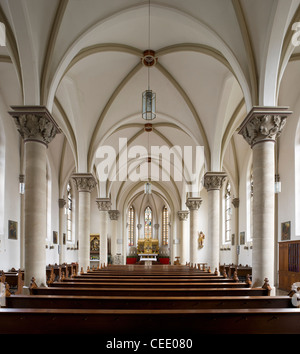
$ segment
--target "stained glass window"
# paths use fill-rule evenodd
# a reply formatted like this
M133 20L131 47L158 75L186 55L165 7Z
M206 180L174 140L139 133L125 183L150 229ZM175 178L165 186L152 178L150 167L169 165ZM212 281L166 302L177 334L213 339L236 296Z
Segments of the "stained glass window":
M163 216L162 225L162 241L163 245L168 245L169 227L169 218L168 211L167 207L164 206L163 211L162 218Z
M250 238L252 241L253 237L253 176L251 172L250 179Z
M67 241L72 241L72 193L71 186L69 183L67 186Z
M144 218L145 222L144 229L145 238L149 238L152 237L152 209L148 206L147 208L146 206Z
M133 206L132 205L129 209L128 214L128 244L129 246L133 246L134 244L134 233L135 215L135 211Z
M232 212L231 205L231 186L229 182L228 182L226 187L225 196L225 242L229 242L231 239L231 216Z

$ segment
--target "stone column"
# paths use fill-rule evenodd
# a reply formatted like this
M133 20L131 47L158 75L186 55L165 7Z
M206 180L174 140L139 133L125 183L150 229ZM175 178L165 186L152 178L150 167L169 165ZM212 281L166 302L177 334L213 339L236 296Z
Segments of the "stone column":
M180 221L180 236L181 244L180 263L184 266L189 259L189 253L188 255L189 247L189 240L187 226L188 226L186 221L188 220L189 212L188 210L182 210L177 212L178 217Z
M235 209L235 233L234 256L233 261L235 264L239 264L239 256L237 252L237 249L239 245L239 223L239 198L234 198L232 201L232 203Z
M114 262L116 254L117 254L117 246L118 228L118 219L120 214L119 210L110 210L108 211L111 222L110 224L111 226L111 255L113 262Z
M219 270L219 251L220 229L220 190L224 181L226 178L226 174L222 172L207 172L204 176L204 186L207 190L208 194L208 230L211 250L210 263L211 270L214 271L215 269Z
M96 201L98 208L100 212L100 264L104 264L107 265L108 257L107 241L108 227L108 210L109 212L111 206L111 202L109 198L97 198Z
M269 279L270 286L274 288L274 278L275 274L274 259L274 179L275 170L274 155L274 143L276 139L280 134L286 122L287 116L292 113L287 107L253 107L245 119L240 128L239 132L249 144L253 152L253 238L252 261L252 267L253 287L263 285L265 277Z
M154 239L157 239L158 241L159 237L159 229L160 225L158 224L154 224L154 228L155 232L154 235Z
M25 164L25 176L26 180L25 189L24 207L25 223L24 227L25 239L25 274L24 285L28 287L33 276L38 286L46 284L46 252L45 243L47 231L47 221L46 217L47 213L47 198L46 194L47 190L46 171L46 154L47 146L60 131L57 125L46 107L40 106L14 106L9 113L13 118L20 134L24 140L25 146L24 156Z
M199 197L191 197L187 199L186 206L189 208L190 212L190 257L189 261L193 264L197 264L197 260L198 238L198 210L203 200Z
M23 269L25 268L25 236L24 232L25 232L24 211L25 199L24 192L23 190L21 194L20 192L20 225L19 229L20 241L20 268ZM25 175L21 174L19 176L19 181L20 185L22 183L25 187Z
M63 264L65 261L65 248L63 236L64 230L65 209L64 207L66 203L66 200L62 198L60 199L59 200L59 244L59 264Z
M138 234L138 240L141 238L140 233L141 227L142 229L142 224L138 223L140 224L137 224Z
M79 244L78 255L79 271L82 267L85 273L90 265L90 212L91 192L95 187L97 182L94 176L90 173L76 173L72 175L72 176L78 191L78 236Z

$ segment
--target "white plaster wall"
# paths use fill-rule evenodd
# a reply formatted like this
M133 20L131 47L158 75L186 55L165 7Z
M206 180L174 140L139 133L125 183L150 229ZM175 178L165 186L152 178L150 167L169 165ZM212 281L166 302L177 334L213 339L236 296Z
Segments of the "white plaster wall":
M46 264L59 264L59 201L58 203L59 198L58 171L56 170L54 162L51 155L47 149L47 156L48 164L47 162L48 178L48 190L50 194L47 199L47 233L45 242L45 246L48 245L48 247L46 250ZM53 244L53 233L55 230L57 233L57 244ZM55 144L55 140L51 143Z
M278 241L281 241L281 223L289 221L291 222L291 240L295 239L296 222L295 213L296 200L295 195L295 172L296 174L295 165L295 131L296 129L294 117L288 117L293 118L287 122L290 124L286 124L285 129L280 138L280 146L278 162L278 170L281 181L281 191L278 195Z
M211 256L211 239L209 238L208 231L208 222L207 218L208 212L208 197L207 192L205 188L204 187L201 191L200 196L202 198L202 202L200 207L198 211L198 232L202 231L205 235L204 246L202 249L198 248L197 251L197 259L199 263L206 263L210 266ZM189 226L189 219L187 222Z
M20 266L20 204L19 185L20 163L20 154L19 135L10 116L6 115L7 116L1 115L2 127L5 137L5 151L4 156L5 160L4 171L4 176L1 176L2 185L4 186L4 197L4 208L2 218L0 233L0 269L6 271L13 267L18 269ZM18 227L17 240L8 239L8 220L12 220L18 222Z

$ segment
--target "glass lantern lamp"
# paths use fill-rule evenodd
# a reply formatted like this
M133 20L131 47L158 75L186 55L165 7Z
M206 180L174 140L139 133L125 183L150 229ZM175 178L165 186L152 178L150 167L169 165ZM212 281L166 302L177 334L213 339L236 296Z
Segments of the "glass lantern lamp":
M156 118L156 95L152 90L148 89L149 90L144 91L142 95L142 118L146 120L152 120Z
M150 182L146 182L145 185L145 194L151 194L151 183Z

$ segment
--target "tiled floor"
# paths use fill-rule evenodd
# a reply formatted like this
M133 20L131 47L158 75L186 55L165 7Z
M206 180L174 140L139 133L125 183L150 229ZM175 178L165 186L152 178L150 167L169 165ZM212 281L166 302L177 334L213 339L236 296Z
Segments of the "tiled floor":
M283 290L279 289L276 288L276 294L277 296L281 296L288 295L288 292Z

